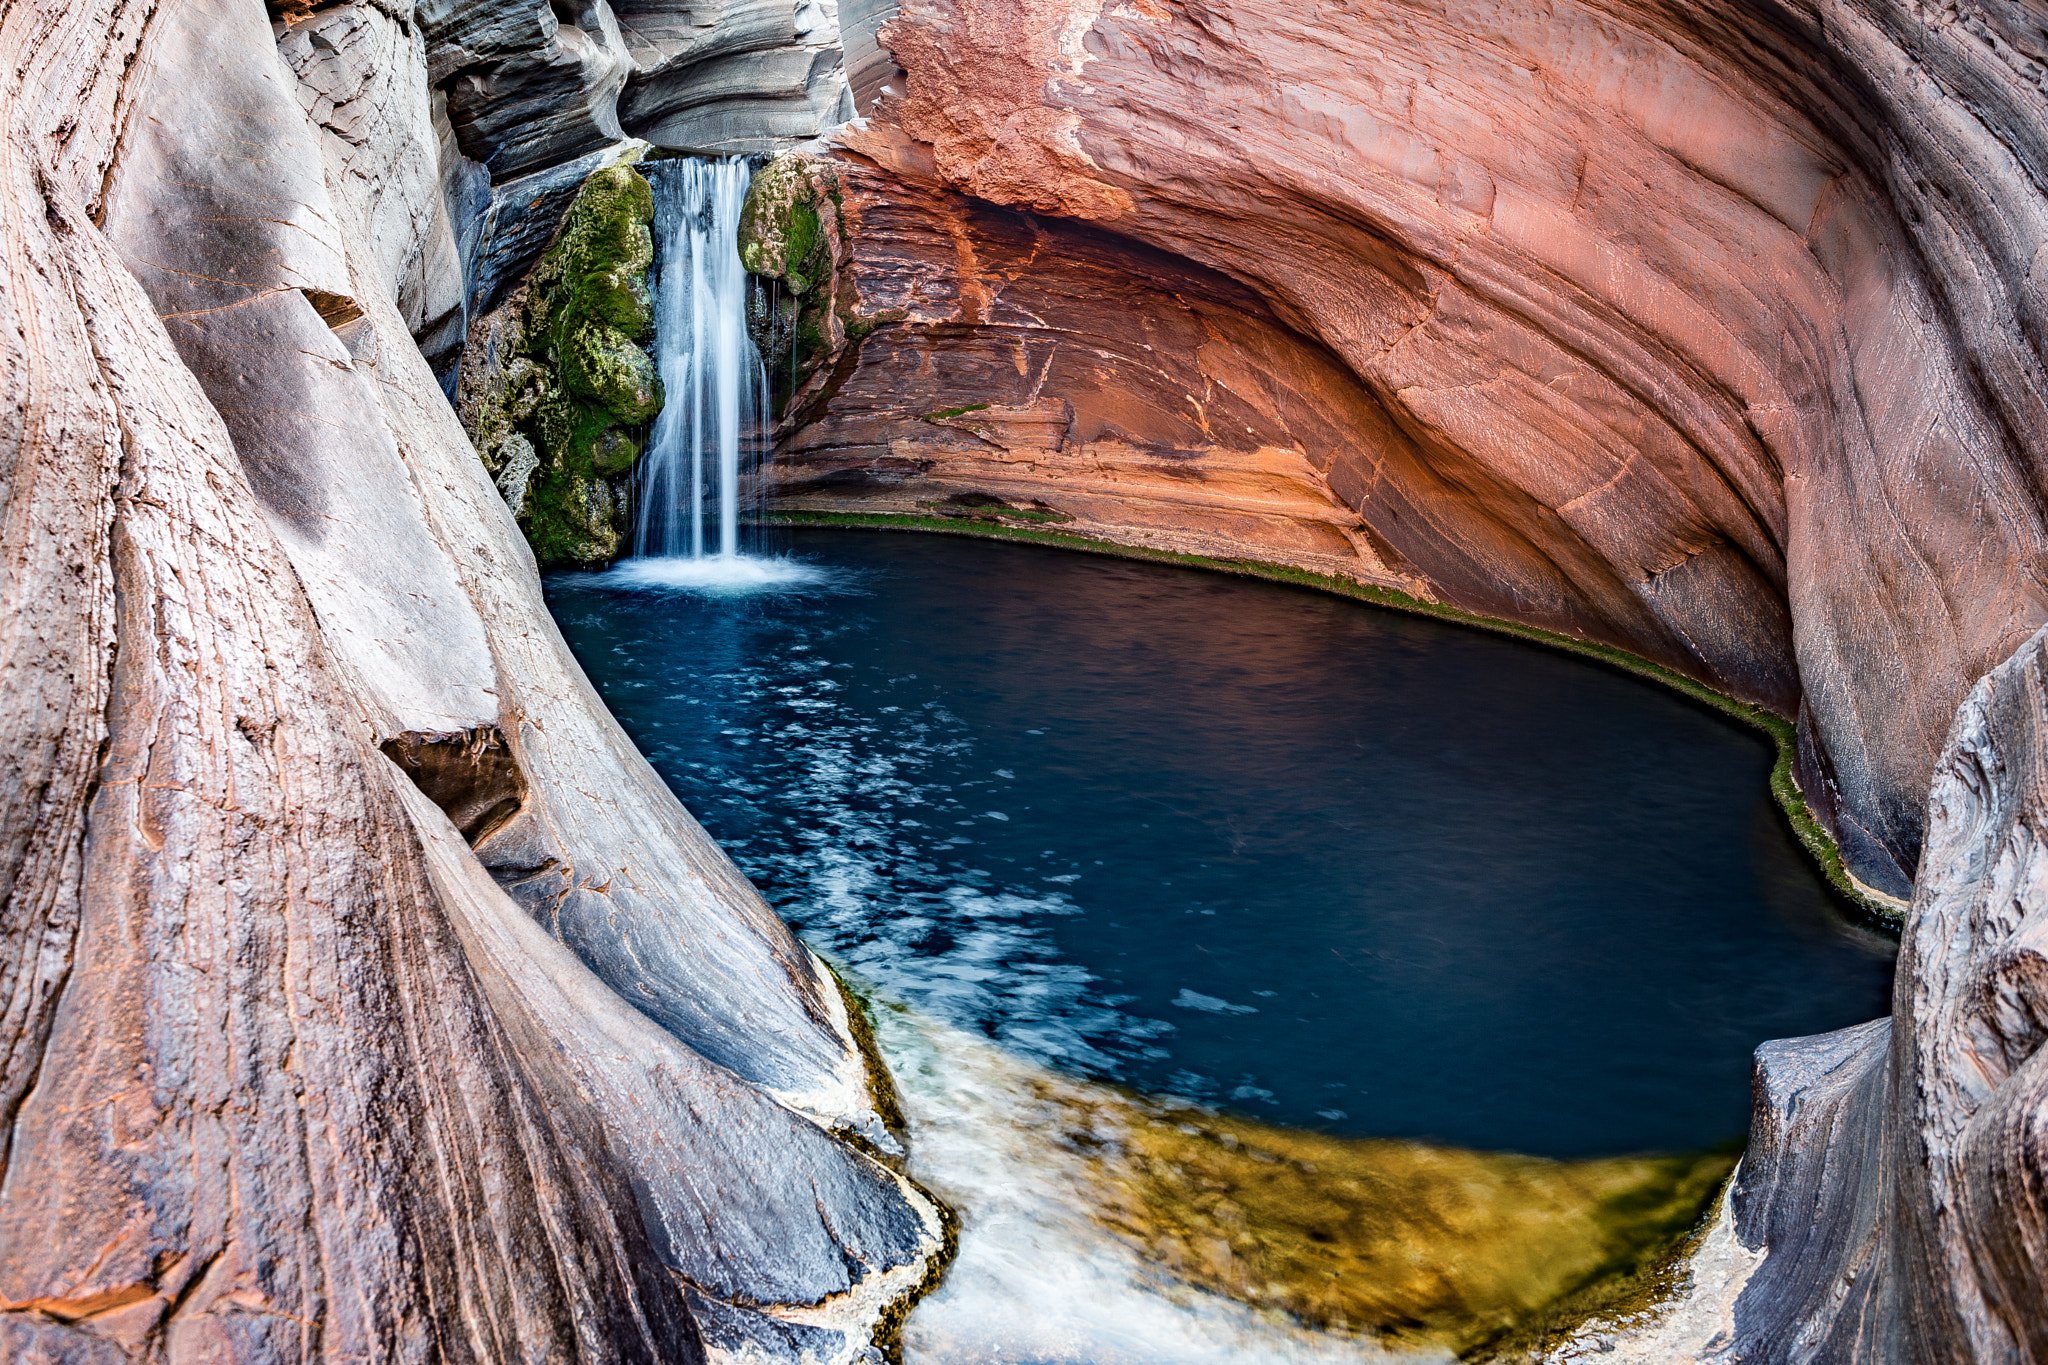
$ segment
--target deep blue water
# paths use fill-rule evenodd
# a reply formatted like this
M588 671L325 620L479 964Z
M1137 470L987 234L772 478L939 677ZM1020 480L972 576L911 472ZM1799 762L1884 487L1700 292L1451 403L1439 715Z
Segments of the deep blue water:
M828 581L806 589L724 596L623 585L624 574L551 577L547 594L572 647L621 721L688 806L806 938L890 994L1064 1069L1202 1100L1288 1124L1561 1156L1702 1147L1745 1131L1751 1050L1762 1040L1838 1028L1887 1011L1892 945L1843 921L1767 796L1768 742L1657 686L1544 648L1279 585L1040 548L933 536L817 530L786 538Z

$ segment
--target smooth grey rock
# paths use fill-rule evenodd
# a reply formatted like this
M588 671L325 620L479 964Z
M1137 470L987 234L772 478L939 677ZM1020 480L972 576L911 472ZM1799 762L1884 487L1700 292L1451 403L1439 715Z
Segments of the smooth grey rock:
M616 731L547 619L530 557L407 332L431 243L437 177L401 144L432 128L424 65L397 16L345 6L304 18L335 45L282 35L315 93L294 76L261 12L226 0L177 0L138 25L117 8L62 6L0 13L0 52L26 81L0 145L0 211L33 292L0 290L0 356L20 405L0 419L8 514L0 533L0 589L9 605L7 893L0 919L0 1352L29 1359L695 1362L703 1358L681 1277L838 1335L849 1357L940 1245L929 1203L828 1130L873 1116L837 990ZM602 897L629 934L674 936L695 949L644 971L663 998L725 990L740 1006L699 1005L775 1093L709 1060L625 1001L501 891L447 812L490 848L511 806L581 894ZM490 758L476 781L450 780L449 743ZM416 778L377 752L389 740Z
M431 81L446 92L448 115L462 153L486 166L495 178L508 178L570 160L621 139L615 99L633 65L607 0L589 0L579 6L522 0L429 0L415 9L427 47Z
M2040 1174L2048 1160L2048 947L2048 627L1970 690L1937 764L1927 808L1925 852L1902 943L1891 1019L1816 1038L1765 1045L1758 1057L1756 1118L1734 1201L1744 1243L1768 1252L1736 1303L1736 1333L1722 1359L1749 1362L2004 1362L2048 1359L2048 1285L2041 1274L2048 1205Z
M880 31L898 12L898 0L841 0L839 12L841 42L848 93L847 118L868 115L881 97L881 88L897 75L898 68L893 57L881 43Z
M330 188L348 199L366 230L366 262L383 289L392 294L409 331L416 337L444 330L461 315L463 283L448 195L437 153L444 153L432 98L416 78L421 64L420 37L376 5L359 1L321 10L278 35L278 50L297 80L297 101L320 132Z
M87 807L70 799L63 742L7 746L42 766L39 838L17 846L5 919L5 1165L0 1205L0 1355L34 1361L570 1358L646 1362L700 1358L681 1296L655 1265L619 1171L530 1096L448 928L348 677L244 476L227 428L185 366L146 295L87 215L117 166L161 197L149 215L196 255L320 281L327 238L308 194L289 140L249 157L281 90L277 54L260 11L194 2L159 7L146 29L86 5L0 15L0 50L36 97L8 103L0 183L11 249L36 265L33 290L0 290L0 348L23 421L2 430L11 510L38 512L0 535L11 593L81 546L104 557L31 606L27 620L75 621L71 636L44 627L88 712L24 706L16 669L4 715L85 739L96 781ZM161 130L182 126L218 161L206 181L174 178L209 167L117 140L111 110L131 101ZM226 281L227 312L274 291ZM84 108L107 133L62 140ZM168 252L151 269L163 287L179 288ZM54 833L62 859L37 851Z
M825 0L748 0L692 11L642 3L621 11L638 67L619 103L621 123L635 134L664 147L709 153L767 153L813 137L850 115L837 7Z
M827 1359L846 1354L845 1335L828 1329L784 1322L764 1314L729 1304L692 1289L685 1297L710 1347L728 1356L744 1359L751 1355L775 1360L812 1358Z

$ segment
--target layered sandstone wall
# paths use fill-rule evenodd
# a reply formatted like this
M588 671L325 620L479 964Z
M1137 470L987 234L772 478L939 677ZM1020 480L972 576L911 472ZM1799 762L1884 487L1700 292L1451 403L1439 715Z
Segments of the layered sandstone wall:
M883 34L909 79L866 126L840 138L858 316L881 327L809 382L777 481L792 506L898 508L981 491L1040 499L1098 533L1296 560L1625 647L1800 718L1802 784L1865 884L1903 899L1918 861L1926 783L1955 705L2044 619L2043 379L2034 260L2044 241L2042 25L2028 6L1946 11L1907 5L1390 5L911 0ZM979 405L1076 415L1054 438L930 421L930 414Z
M578 186L636 131L682 147L768 147L871 112L837 141L832 265L775 477L786 505L904 511L992 505L1110 539L1301 564L1622 645L1800 718L1803 784L1868 884L1913 890L1896 1025L1768 1053L1739 1232L1765 1256L1735 1315L1746 1359L2041 1358L2037 1205L2035 875L2042 557L2043 16L2030 4L1394 5L935 0L886 5L280 5L24 1L2 10L0 364L16 402L0 415L0 734L0 1355L52 1360L180 1357L694 1359L701 1350L846 1359L938 1248L935 1216L891 1171L832 1138L848 1127L885 1146L830 982L633 752L561 648L512 520L434 385L468 329L537 259Z

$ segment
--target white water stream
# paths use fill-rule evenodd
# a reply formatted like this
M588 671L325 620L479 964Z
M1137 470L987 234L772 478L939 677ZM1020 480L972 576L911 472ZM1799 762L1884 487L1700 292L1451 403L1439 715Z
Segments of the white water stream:
M730 573L748 574L739 547L742 459L763 447L769 404L766 372L746 325L748 275L738 253L736 233L752 173L743 158L721 160L673 159L643 166L654 192L656 235L656 361L667 396L641 467L633 552L638 559L668 561L669 577L709 584Z

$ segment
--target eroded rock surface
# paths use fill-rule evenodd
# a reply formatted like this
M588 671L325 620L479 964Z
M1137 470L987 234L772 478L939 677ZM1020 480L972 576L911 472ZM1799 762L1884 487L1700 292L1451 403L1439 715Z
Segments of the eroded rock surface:
M2041 998L2048 900L2048 630L1979 682L1959 710L1933 778L1921 875L1903 939L1892 1019L1829 1035L1766 1045L1759 1055L1756 1124L1734 1200L1741 1240L1766 1255L1745 1286L1721 1359L1801 1361L2030 1361L2048 1359L2048 1295L2041 1276L2043 1112L2048 1110L2047 1010Z
M1384 7L911 0L883 34L908 83L841 146L852 173L853 277L879 330L817 392L789 446L816 475L854 478L876 445L835 430L846 418L894 422L876 491L923 501L1010 483L1019 461L916 418L935 409L1016 405L1041 371L1143 353L1156 318L1182 311L1153 287L1144 250L1119 272L1117 243L1137 243L1234 281L1271 320L1265 349L1205 337L1177 384L1119 423L1130 445L1181 451L1190 511L1172 532L1215 538L1198 489L1212 462L1235 499L1247 459L1274 448L1328 482L1331 514L1357 517L1355 574L1396 577L1458 604L1616 643L1798 716L1805 740L1800 780L1864 883L1903 898L1919 858L1922 798L1949 718L1966 690L2043 620L2042 371L2033 260L2043 241L2039 30L2020 8L1947 11L1891 3ZM1371 416L1332 447L1272 438L1274 423L1211 421L1216 402L1252 407L1320 366ZM911 351L929 359L902 403L885 399ZM1312 422L1319 395L1281 401L1278 425ZM1077 314L1036 308L1049 294L1099 300ZM1069 251L1081 226L1113 234L1108 249ZM1088 405L1050 380L1032 398ZM921 492L897 476L929 459ZM1027 360L966 372L1007 350ZM1113 516L1100 533L1133 538Z
M694 1302L804 1330L822 1359L849 1360L941 1246L936 1213L889 1168L833 1136L846 1128L886 1145L837 988L640 759L584 681L546 615L531 554L408 333L430 314L426 282L446 278L434 120L413 17L374 4L335 5L281 26L236 0L184 0L137 14L114 3L12 8L0 15L0 50L19 79L0 91L0 228L11 262L0 296L0 365L15 401L0 420L8 783L0 944L0 1356L49 1360L703 1360Z

